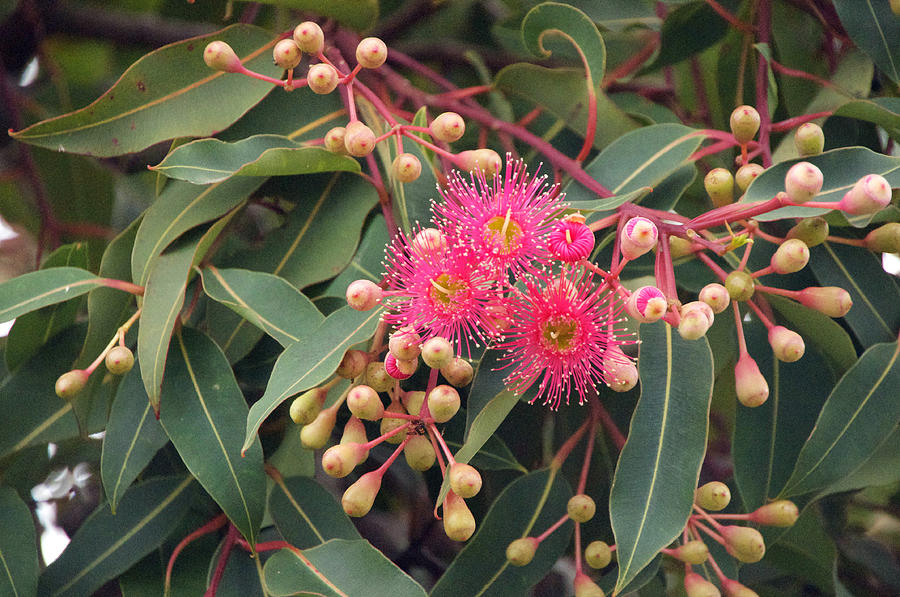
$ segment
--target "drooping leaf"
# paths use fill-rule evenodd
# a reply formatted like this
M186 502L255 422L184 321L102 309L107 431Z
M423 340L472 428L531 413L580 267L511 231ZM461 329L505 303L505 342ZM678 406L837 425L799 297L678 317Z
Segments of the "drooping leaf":
M290 477L277 482L269 497L269 509L276 526L286 541L297 548L304 549L321 544L331 539L355 540L361 538L355 527L333 496L313 479L308 477Z
M641 325L641 355L640 362L641 396L633 415L627 441L621 452L610 494L610 517L616 540L619 568L616 590L622 590L665 547L681 533L691 511L694 491L705 452L713 377L712 355L706 340L685 341L666 324Z
M347 306L330 315L309 337L288 347L277 360L263 397L254 403L246 420L246 435L242 449L246 450L256 439L256 434L263 421L278 405L291 396L308 389L324 381L336 370L346 350L353 345L371 336L374 332L381 315L380 309L364 312L355 311Z
M168 154L162 162L151 169L172 178L196 184L207 184L222 181L232 176L253 176L260 177L294 175L333 171L359 172L359 162L349 157L336 154L320 147L306 147L285 137L277 135L256 135L231 143L215 139L201 139L180 146Z
M242 455L241 446L248 408L230 366L219 348L205 334L185 327L172 343L163 386L160 422L190 471L219 505L251 545L255 544L265 507L266 480L263 469L262 448L258 440L251 442Z
M238 24L209 35L187 39L152 51L132 65L111 88L93 103L77 111L44 121L12 134L18 140L55 150L106 157L139 151L155 143L177 137L211 135L225 128L271 91L271 84L246 77L212 70L204 62L203 53L207 44L217 39L230 44L247 68L271 76L277 76L281 73L271 62L271 49L275 42L271 33L250 25Z
M0 568L0 594L19 596L37 595L38 565L37 548L34 522L30 510L11 487L0 486L0 530Z
M554 469L544 469L523 476L510 483L494 501L488 513L480 523L476 532L438 581L430 593L430 597L443 597L461 595L502 596L511 595L526 595L531 587L548 573L569 543L572 526L568 523L541 542L531 563L523 567L511 566L505 556L505 551L510 542L521 537L538 535L556 521L572 493L568 483L559 476Z
M56 267L50 269L40 270L22 275L0 284L0 321L6 322L26 313L82 295L103 284L102 280L90 272L83 269L68 267Z
M187 512L193 496L193 478L161 478L148 481L132 487L123 496L116 515L112 514L108 505L101 506L83 523L61 556L48 567L40 577L38 594L52 597L90 595L108 580L116 577L161 544L176 527Z
M900 24L889 3L870 0L835 0L834 5L843 26L855 44L866 52L878 66L896 85L900 85Z
M815 426L797 458L793 473L780 494L784 497L803 495L818 491L840 480L866 461L883 441L889 437L900 421L900 403L897 399L897 389L900 385L900 344L893 342L874 345L866 351L835 387L822 409Z

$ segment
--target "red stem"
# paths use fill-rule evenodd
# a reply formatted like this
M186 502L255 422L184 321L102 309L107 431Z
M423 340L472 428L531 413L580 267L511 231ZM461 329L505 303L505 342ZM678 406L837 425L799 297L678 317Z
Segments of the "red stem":
M774 132L782 132L791 130L805 123L821 118L826 118L832 115L833 111L824 111L815 113L799 116L781 121L772 124L771 129Z
M770 143L771 121L768 102L768 72L765 57L760 54L757 61L756 86L756 108L760 116L759 142L762 152L761 156L764 167L769 168L772 164L772 160ZM757 0L757 26L759 43L770 44L771 40L771 0Z
M621 452L626 442L626 438L622 432L615 423L608 411L605 408L602 403L597 400L599 421L617 449Z
M736 331L739 348L739 358L747 354L748 354L745 337L738 305L738 301L732 301L733 310L734 314Z
M569 520L568 514L564 515L557 521L546 530L542 534L535 538L538 543L542 542L544 540L551 534L566 522Z
M165 577L164 591L167 596L170 590L171 576L176 560L180 553L192 542L198 538L207 534L211 533L220 528L226 523L227 519L226 515L222 513L186 536L178 543L171 554L167 565Z
M224 541L214 573L209 586L204 594L204 597L215 597L219 585L221 581L231 552L239 536L237 529L233 524L229 524L228 531Z
M714 0L705 0L707 5L708 5L721 17L734 27L746 33L753 33L754 29L752 25L742 21L733 15L717 2Z

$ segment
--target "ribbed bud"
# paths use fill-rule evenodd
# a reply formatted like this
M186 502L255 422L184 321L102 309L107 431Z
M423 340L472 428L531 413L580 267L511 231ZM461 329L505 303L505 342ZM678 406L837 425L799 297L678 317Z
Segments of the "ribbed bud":
M870 174L858 180L854 186L844 196L838 204L838 209L853 215L871 214L879 211L891 202L892 194L891 186L885 178L877 174Z
M203 56L205 63L212 69L231 73L240 72L243 68L240 60L230 45L222 41L213 41L206 46Z
M591 568L598 569L604 568L610 564L612 553L608 544L604 541L596 540L588 544L585 549L585 561Z
M376 37L367 37L360 41L356 49L356 59L359 65L365 68L373 69L381 66L386 61L388 50L384 41Z
M347 405L351 413L355 416L361 419L374 421L379 420L383 416L384 408L378 393L371 387L367 385L358 385L351 389L347 396Z
M722 580L722 586L726 597L759 597L758 593L735 580L726 578Z
M589 577L585 574L579 571L576 574L574 581L574 587L575 597L605 597L604 591Z
M382 475L377 471L373 471L363 475L345 491L342 497L341 502L343 509L347 515L354 517L360 517L365 515L369 512L380 489L381 485Z
M317 63L309 67L307 74L307 83L310 90L317 94L323 95L331 93L338 85L340 76L333 66L325 63ZM349 130L349 124L347 128Z
M734 178L730 172L723 168L716 168L709 171L704 178L704 186L715 207L720 207L733 203Z
M384 364L384 368L388 375L394 379L399 380L407 379L414 374L418 366L418 359L416 358L406 360L404 359L397 359L394 354L389 352L385 357Z
M368 356L366 352L359 350L348 350L345 353L336 371L337 376L347 379L353 379L363 374L368 363Z
M443 524L446 535L452 540L457 541L465 541L469 539L475 531L476 525L473 515L462 498L457 495L452 491L449 491L444 501L443 508Z
M439 255L443 254L447 247L447 241L445 235L437 229L433 228L424 228L416 234L411 245L413 250L417 256L424 258L433 255Z
M87 382L89 376L85 370L77 369L62 374L57 380L55 384L55 393L61 398L68 400L72 398L83 389Z
M790 229L786 235L788 239L797 239L801 240L810 248L818 245L825 241L829 233L829 226L826 220L821 217L812 217L803 219Z
M446 364L440 368L440 372L447 381L452 385L456 387L463 387L468 385L472 380L474 376L474 371L472 365L467 361L460 357L455 357Z
M793 202L802 204L808 202L818 194L822 187L824 179L823 175L820 169L814 165L808 162L800 162L793 165L788 171L785 178L785 190L789 197Z
M422 168L420 160L414 155L410 153L401 153L393 160L391 168L393 176L399 181L403 183L409 183L418 179L421 174Z
M803 124L795 130L794 137L794 143L798 153L802 156L810 156L820 154L824 149L825 139L823 129L817 124L810 122Z
M799 291L798 301L805 306L816 310L830 317L836 318L845 316L852 306L852 299L848 292L842 288L838 287L826 286L828 287L809 287Z
M753 163L748 163L740 167L735 174L735 181L741 192L744 192L757 177L765 170L761 165Z
M395 418L387 416L383 416L380 425L380 434L384 435L399 427L407 425L409 421L401 418ZM385 409L385 413L392 413L407 414L406 410L400 402L394 401ZM407 432L400 432L387 438L385 441L395 445L400 443L407 437Z
M714 320L714 316L712 308L704 302L700 301L693 301L682 306L681 311L681 321L679 322L678 331L682 338L686 340L695 340L704 336L711 326Z
M781 244L771 258L770 263L773 270L779 274L787 274L799 271L805 267L809 261L810 255L808 246L801 239L789 239Z
M755 523L768 526L783 527L790 527L794 525L799 517L799 510L794 502L787 500L777 500L761 507L750 514L750 520Z
M700 508L710 511L719 511L727 507L731 499L731 495L729 487L722 482L714 481L705 484L695 490L695 496L694 501Z
M484 175L485 179L490 180L499 172L502 165L502 160L497 152L489 149L479 149L475 150L467 150L458 154L457 159L457 163L462 170L473 173L480 173Z
M805 351L805 344L802 337L797 333L782 326L773 326L768 333L768 340L776 357L781 361L786 362L794 362L802 358Z
M345 424L339 444L349 444L354 443L362 445L367 443L368 440L364 423L358 417L351 416ZM363 448L357 464L364 462L368 458L369 450Z
M482 486L482 478L478 470L468 464L456 462L449 467L449 476L450 488L458 495L463 498L469 498L478 494Z
M900 253L900 222L892 222L883 225L875 229L868 233L864 240L867 248L871 251L885 253Z
M369 127L360 121L352 121L346 126L345 143L345 148L350 155L357 157L363 157L371 153L375 146L375 134Z
M754 281L751 275L744 271L734 270L727 276L724 284L727 291L732 300L739 301L745 301L750 299L754 293Z
M345 138L346 132L346 128L342 126L338 126L330 129L325 135L323 139L323 145L327 150L337 154L346 154Z
M366 368L365 379L366 384L370 386L377 392L387 392L395 385L396 380L389 375L384 367L384 363L380 361L376 361L368 364Z
M524 537L513 541L506 547L506 559L511 565L519 567L525 566L530 563L533 559L539 544L534 537Z
M316 22L307 21L299 24L293 31L293 40L303 52L315 55L324 50L324 34L320 26Z
M658 230L655 224L651 220L638 216L630 219L622 228L620 236L620 248L624 257L630 260L636 259L651 250L656 246L658 238Z
M300 432L301 443L305 448L313 450L321 449L327 444L335 425L336 419L336 413L335 409L329 408L321 411L313 421L303 427Z
M639 380L639 374L636 365L620 349L608 349L604 355L603 359L602 368L606 373L605 380L607 384L613 391L620 392L625 392L630 390L636 386Z
M709 554L708 546L702 541L698 540L692 540L681 545L674 550L673 556L679 560L694 565L700 565L707 561Z
M657 321L664 316L668 308L668 302L663 292L655 286L645 286L635 290L630 296L625 306L626 312L633 318L643 323L651 323Z
M409 439L404 447L404 456L407 463L412 469L423 472L428 470L434 465L436 458L434 447L429 439L426 435L414 435Z
M691 572L685 575L684 584L687 597L721 597L721 593L715 585L696 573Z
M730 525L720 527L718 530L726 542L726 549L735 558L744 563L754 563L759 561L764 557L766 548L764 540L760 532L753 528L743 526Z
M312 423L318 416L321 411L321 408L327 396L327 390L323 388L314 388L302 394L293 400L290 406L289 413L291 418L295 424L302 425L306 425Z
M114 375L123 375L132 369L135 361L133 352L126 346L119 345L112 348L107 354L105 358L105 365L108 371Z
M445 142L454 142L460 139L465 133L465 122L461 116L454 112L445 112L440 114L433 120L429 126L432 136L436 139Z
M760 371L755 361L749 354L745 353L739 359L735 367L735 377L736 391L738 399L743 405L751 408L759 406L765 402L769 395L769 388L765 378Z
M372 281L366 280L357 280L348 285L346 293L346 299L349 306L354 309L360 311L367 311L372 309L380 303L383 295L382 289Z
M402 398L402 402L408 413L413 415L418 416L425 399L425 391L411 391L403 394Z
M422 358L426 365L430 367L439 369L449 364L454 357L452 346L446 338L435 336L425 341L422 346Z
M744 144L752 140L756 135L759 129L761 120L759 113L754 107L747 105L743 105L736 108L730 116L730 128L735 138L739 143Z
M449 385L442 384L437 386L428 393L427 400L429 412L436 422L443 423L448 421L453 418L460 408L460 396L456 389Z
M596 505L592 497L586 494L576 494L570 498L567 504L567 514L573 521L581 523L587 522L593 518L596 512Z
M295 42L291 39L283 39L276 43L273 49L273 59L276 66L283 69L292 69L299 65L302 57L302 52Z
M702 288L699 294L699 300L707 304L712 310L715 315L722 312L730 305L730 295L727 290L723 285L716 283L711 283Z
M333 446L326 450L322 457L322 467L325 473L336 478L342 478L348 475L359 463L362 456L366 451L359 443L347 443Z

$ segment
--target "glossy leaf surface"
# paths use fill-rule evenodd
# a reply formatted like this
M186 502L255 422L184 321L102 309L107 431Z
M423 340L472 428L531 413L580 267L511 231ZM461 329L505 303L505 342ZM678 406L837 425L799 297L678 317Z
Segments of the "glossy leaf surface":
M25 274L0 284L0 320L6 322L26 313L82 295L101 284L101 280L91 273L83 269L68 267L57 267Z
M304 549L321 544L331 539L355 540L360 538L358 531L344 512L338 501L324 488L313 479L308 477L290 477L276 483L269 496L269 509L276 526L286 541L297 548Z
M37 594L38 563L35 527L31 512L13 489L0 485L0 529L4 529L0 536L0 593L5 595L24 596Z
M867 53L884 73L896 84L900 85L900 22L893 12L890 3L871 0L835 0L834 5L843 26L854 42Z

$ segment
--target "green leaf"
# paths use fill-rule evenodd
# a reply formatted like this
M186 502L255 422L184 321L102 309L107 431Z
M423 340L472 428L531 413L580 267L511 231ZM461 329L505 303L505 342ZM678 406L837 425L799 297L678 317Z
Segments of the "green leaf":
M219 348L206 335L186 327L178 335L170 350L163 387L160 422L190 471L218 504L251 545L255 545L265 506L266 477L263 468L262 448L258 440L251 442L241 454L242 432L248 409L229 364Z
M379 2L375 0L260 0L264 4L271 4L281 7L306 12L310 12L325 18L331 18L340 23L358 31L365 31L371 29L375 24L379 15Z
M528 469L521 465L506 444L497 434L490 436L476 455L468 461L480 470L515 470L522 473L529 473ZM443 432L445 441L450 448L457 451L462 447L465 428L464 411L460 413L444 425Z
M367 279L377 283L381 280L383 267L382 262L385 252L385 248L390 239L384 218L381 214L376 214L371 220L364 233L354 257L345 269L337 277L330 281L323 292L323 296L336 296L343 299L350 283L358 279Z
M796 523L775 542L766 546L766 561L776 566L791 576L809 579L824 593L829 594L833 592L832 571L833 563L837 554L834 542L823 527L822 521L815 509L806 509Z
M225 305L267 333L285 347L307 336L324 321L324 317L308 298L282 278L261 272L238 269L218 269L211 265L201 270L204 291L213 299Z
M106 495L112 512L115 513L120 499L128 488L155 455L168 441L167 435L156 419L142 382L137 362L135 367L127 373L118 388L110 413L104 436L101 463L101 477Z
M887 98L860 99L848 102L840 107L834 112L835 116L848 117L875 123L880 126L896 141L900 141L900 98L885 97Z
M55 150L106 157L136 152L156 143L177 137L212 135L228 126L272 90L271 84L246 77L212 70L206 66L202 54L207 44L217 39L230 44L247 68L275 78L282 72L272 64L271 49L275 42L270 33L249 25L239 24L209 35L187 39L150 52L132 65L106 93L85 108L35 124L10 135L18 140Z
M35 524L29 509L12 488L0 486L0 527L3 531L0 535L0 593L5 595L24 596L37 595L38 563Z
M107 581L116 577L157 547L175 530L181 519L188 511L193 495L192 487L193 479L189 478L163 478L147 481L128 490L120 502L117 514L113 515L108 505L101 506L82 524L61 556L48 567L40 577L38 594L52 597L90 595Z
M273 554L264 567L266 590L276 597L292 595L342 597L353 595L364 595L368 597L425 597L425 590L367 541L362 539L353 540L333 539L317 547L300 551L285 549Z
M897 399L897 390L900 386L900 344L894 342L874 345L866 351L835 387L822 409L815 426L798 457L792 474L781 493L783 497L803 495L819 491L840 480L865 462L894 430L900 421L900 403Z
M217 139L202 139L180 146L168 154L162 162L151 169L171 178L182 180L195 184L205 184L219 182L233 176L282 176L334 171L360 172L359 162L349 157L333 153L321 147L306 147L286 137L275 135L255 135L230 144Z
M897 465L900 460L900 430L895 430L860 467L831 485L821 492L818 497L830 494L848 491L874 486L888 485L900 481L900 469Z
M712 393L713 371L712 353L706 340L685 341L664 322L641 326L641 396L633 415L627 441L621 452L610 492L610 518L616 541L620 569L615 591L622 590L665 547L681 533L691 512L693 496L706 448L709 406Z
M453 561L430 592L430 597L445 597L461 595L488 596L527 595L530 588L547 574L568 546L573 526L568 523L541 542L531 563L523 567L511 566L505 556L505 551L510 542L521 537L538 535L557 521L572 493L566 481L558 476L556 469L543 469L518 478L507 486L496 499L475 534Z
M689 2L675 8L666 16L662 26L659 53L654 61L646 70L653 70L666 66L675 64L710 47L725 37L729 29L729 24L704 2Z
M870 0L835 0L834 5L843 26L855 44L866 52L884 73L896 84L900 85L900 20L893 12L890 3Z
M278 358L262 398L252 405L246 421L246 435L242 450L246 450L256 439L256 433L266 417L285 400L326 380L337 368L345 352L353 345L370 337L374 332L381 315L380 309L363 312L356 311L347 306L331 314L310 336L288 347Z
M276 526L286 541L297 548L304 549L321 544L331 539L340 539L355 540L361 538L355 527L333 496L313 479L306 477L290 477L275 485L269 497L269 509Z
M593 21L582 11L572 6L551 2L544 2L531 9L525 16L521 24L522 38L525 46L535 57L548 58L553 52L547 47L552 38L561 37L574 46L581 58L587 65L587 85L594 88L601 83L605 71L606 49L602 36Z
M567 209L576 211L589 213L596 212L607 212L613 210L621 205L625 203L636 203L653 192L651 187L645 186L630 192L606 198L590 200L584 200L566 201Z
M815 197L815 201L838 202L862 176L873 173L883 175L892 186L900 186L900 158L883 155L862 147L850 147L831 150L818 155L788 160L778 163L767 169L753 181L742 198L740 203L748 203L769 200L784 189L785 175L791 166L801 161L807 161L817 166L825 175L822 191ZM769 221L791 217L809 217L829 213L829 208L797 207L785 207L754 217L761 221ZM860 227L866 226L871 219L871 215L853 216L848 219L853 226Z
M0 321L5 322L35 310L85 294L95 287L102 285L102 280L90 272L83 269L68 267L55 267L50 269L40 270L19 276L0 284Z
M895 278L885 273L879 256L859 248L826 242L811 249L810 267L820 284L827 286L838 286L850 293L853 305L844 319L863 346L894 340L900 327L900 288Z

